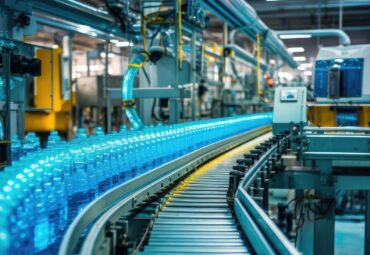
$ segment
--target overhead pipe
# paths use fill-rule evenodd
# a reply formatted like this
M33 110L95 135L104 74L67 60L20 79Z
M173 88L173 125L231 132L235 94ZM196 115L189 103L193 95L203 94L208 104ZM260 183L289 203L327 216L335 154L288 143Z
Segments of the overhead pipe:
M255 67L257 67L257 60L252 54L248 52L244 49L237 45L233 44L229 44L224 46L224 49L228 49L234 51L235 55L235 58L241 61L251 65ZM260 66L262 70L266 71L268 68L268 67L265 62L260 62Z
M115 20L108 12L94 7L76 0L31 0L30 3L32 8L32 12L37 14L38 17L40 14L45 14L51 17L56 17L60 19L78 24L76 25L77 31L82 33L97 30L110 36L110 37L114 37L127 38L127 34L121 30L123 28L116 24Z
M351 42L350 38L347 33L340 29L310 29L306 30L284 30L276 31L275 29L275 33L280 36L283 35L309 35L313 37L338 37L340 42L340 45L347 46L351 44Z
M256 42L257 34L260 34L263 38L261 43L264 48L268 49L271 53L279 55L283 61L293 68L298 67L292 56L287 50L284 44L276 35L273 31L269 29L266 25L258 16L255 10L247 3L243 0L201 0L202 4L216 16L227 23L231 27L236 31L230 33L230 40L233 45L235 41L235 37L238 32L242 32Z

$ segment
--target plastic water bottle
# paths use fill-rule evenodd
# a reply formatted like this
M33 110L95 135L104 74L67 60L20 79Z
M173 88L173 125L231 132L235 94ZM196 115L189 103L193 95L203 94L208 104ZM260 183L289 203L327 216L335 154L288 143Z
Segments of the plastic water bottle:
M20 160L19 159L23 153L22 145L17 135L12 135L11 140L11 149L12 161Z
M71 198L71 203L69 206L71 209L71 216L73 217L77 215L90 201L89 184L89 178L86 169L85 155L78 144L73 144L70 150L71 155L73 164L72 167L72 172L71 176L73 189L73 194Z
M113 135L107 136L107 142L110 158L110 163L109 161L111 172L111 181L112 187L117 185L118 184L120 180L120 176L119 159L118 159L120 151L118 147L118 146L113 139L114 136L115 138L115 134L111 134Z
M49 206L47 201L49 192L45 186L48 181L45 177L46 176L45 171L42 164L42 156L40 152L39 154L35 155L35 159L31 166L31 170L33 175L35 176L34 181L34 202L35 206L34 215L35 221L34 232L33 237L34 235L34 253L46 254L50 242L49 241L50 230L49 221Z
M52 131L51 131L49 136L48 139L47 147L50 148L48 147L53 147L53 146L58 144L61 140L60 135L59 137L58 131L54 131L56 130Z
M33 244L32 240L33 234L33 194L31 191L29 181L20 171L17 167L13 166L6 169L4 179L6 183L3 187L3 190L6 191L11 192L12 203L8 205L13 207L13 213L11 217L12 236L13 238L12 244L11 244L13 252L11 253L20 254L31 254L33 251ZM15 163L12 165L20 165Z
M34 152L40 150L40 144L39 139L34 132L29 132L26 137L25 141L23 145L23 151L24 151L23 155L27 155L29 153Z
M98 159L96 163L97 163L97 170L101 172L100 174L105 176L102 184L103 192L104 192L109 189L111 185L111 181L112 171L110 164L110 160L109 147L107 143L106 142L105 136L102 128L98 126L96 129L95 136L93 136L94 142L96 145L95 149L96 149Z

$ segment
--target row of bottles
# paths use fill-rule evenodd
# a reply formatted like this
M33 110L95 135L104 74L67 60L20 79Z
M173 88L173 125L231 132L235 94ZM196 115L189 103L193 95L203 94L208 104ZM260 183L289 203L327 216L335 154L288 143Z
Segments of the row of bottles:
M40 150L40 145L39 140L35 133L33 132L29 132L26 137L26 138L23 143L19 140L17 135L12 135L11 140L11 155L12 161L14 161L19 160L22 156L26 156L29 153Z
M205 146L228 137L271 123L272 113L263 113L229 118L208 120L170 125L147 126L141 131L129 130L122 126L120 131L105 135L101 128L97 128L96 133L88 138L84 129L79 129L75 139L70 142L64 142L54 133L50 135L47 149L33 151L23 155L9 167L0 173L0 254L56 254L61 241L68 226L79 213L92 201L107 191L113 188L172 160Z

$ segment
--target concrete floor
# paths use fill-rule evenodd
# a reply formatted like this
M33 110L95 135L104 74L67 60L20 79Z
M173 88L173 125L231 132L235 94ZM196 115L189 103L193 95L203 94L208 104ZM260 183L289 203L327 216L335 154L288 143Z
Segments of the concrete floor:
M344 217L337 217L335 224L335 255L355 255L364 254L364 236L365 224L363 220L357 216L353 217L348 215ZM356 220L350 220L354 218Z

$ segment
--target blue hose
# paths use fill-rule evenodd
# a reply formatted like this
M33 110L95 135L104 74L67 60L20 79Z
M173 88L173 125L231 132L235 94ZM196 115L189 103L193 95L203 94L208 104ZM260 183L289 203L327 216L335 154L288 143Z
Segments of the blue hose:
M148 55L144 53L139 54L134 56L129 64L124 76L122 83L122 98L123 102L131 102L132 106L130 107L124 106L125 112L130 122L132 127L136 130L140 130L143 128L143 124L135 108L135 102L133 98L133 89L134 81L139 69L144 66L148 59Z

